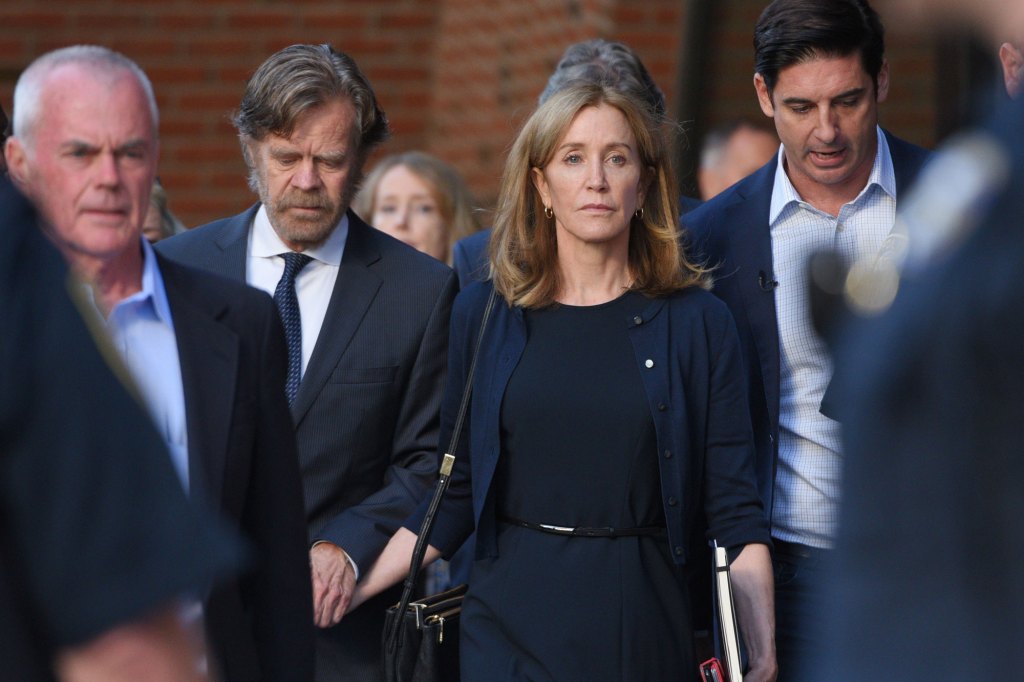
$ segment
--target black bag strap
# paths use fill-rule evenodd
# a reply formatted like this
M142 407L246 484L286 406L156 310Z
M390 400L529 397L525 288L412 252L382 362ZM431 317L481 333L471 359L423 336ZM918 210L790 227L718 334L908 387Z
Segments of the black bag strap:
M401 616L409 606L436 517L436 513L449 484L455 460L455 453L457 449L471 396L473 380L486 327L497 296L496 290L492 288L481 322L460 405L449 447L443 458L434 494L420 528L412 557L409 574L404 583L402 595L397 607L398 616L389 623L390 628L386 635L387 649L394 651Z

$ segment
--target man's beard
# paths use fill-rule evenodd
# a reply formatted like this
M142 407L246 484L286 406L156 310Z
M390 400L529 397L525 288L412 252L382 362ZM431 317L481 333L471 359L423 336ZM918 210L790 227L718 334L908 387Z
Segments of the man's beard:
M275 201L270 196L265 178L256 165L250 165L249 174L249 186L255 191L266 210L266 214L273 229L283 241L291 245L300 245L305 248L313 248L325 243L347 209L358 186L357 180L350 177L341 193L341 200L337 204L333 203L323 189L304 191L300 189L289 188L283 196ZM312 208L319 209L315 215L300 216L288 211L292 208Z
M268 194L264 185L260 183L259 192L261 200L266 208L271 224L282 240L290 244L300 244L306 247L316 247L328 238L346 210L352 191L347 187L339 203L333 204L323 190L305 191L291 189L275 201ZM291 213L291 208L313 208L318 209L317 213L308 216Z

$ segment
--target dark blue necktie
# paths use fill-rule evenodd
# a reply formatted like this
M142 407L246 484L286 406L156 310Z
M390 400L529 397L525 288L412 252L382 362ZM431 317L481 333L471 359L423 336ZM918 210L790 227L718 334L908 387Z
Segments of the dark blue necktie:
M277 285L274 296L285 331L288 353L288 364L285 390L289 405L293 402L300 383L302 362L302 337L300 312L294 284L296 276L312 259L307 255L295 252L289 252L281 255L285 262L284 272Z

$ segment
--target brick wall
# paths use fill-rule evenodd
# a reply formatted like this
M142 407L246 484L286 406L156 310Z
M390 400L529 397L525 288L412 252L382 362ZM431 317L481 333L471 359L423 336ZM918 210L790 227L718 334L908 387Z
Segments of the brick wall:
M380 153L420 148L449 160L463 172L482 204L490 205L496 192L505 152L518 125L528 113L566 45L591 36L622 40L635 47L668 97L670 112L677 106L686 3L679 0L521 0L502 2L471 0L261 0L138 0L129 4L118 0L5 0L0 8L0 101L8 112L16 74L34 57L51 48L82 42L106 44L136 60L152 78L161 109L162 160L160 170L174 209L186 224L194 225L241 210L253 200L244 180L245 170L228 116L239 101L246 77L272 52L294 42L329 42L355 57L374 85L392 123L394 135ZM740 114L759 116L751 84L751 31L764 0L717 0L713 6L709 49L701 61L709 71L705 124ZM885 123L916 142L932 142L934 71L930 47L891 29L890 56L893 66L893 91L884 111Z

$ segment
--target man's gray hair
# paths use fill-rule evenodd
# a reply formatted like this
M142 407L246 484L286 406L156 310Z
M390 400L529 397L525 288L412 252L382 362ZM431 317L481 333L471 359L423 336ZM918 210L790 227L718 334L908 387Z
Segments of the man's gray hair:
M75 45L51 51L37 58L21 73L16 84L13 97L13 128L12 135L18 138L26 148L31 149L34 127L38 121L42 88L48 76L59 67L69 64L84 66L97 75L110 74L126 71L134 76L145 94L151 113L154 135L158 131L159 114L151 82L141 68L129 58L106 47L91 45Z
M317 45L296 44L283 49L266 60L248 81L240 107L233 117L248 162L247 140L260 140L270 133L287 137L293 130L299 117L308 110L337 98L349 99L354 106L359 133L358 152L364 159L373 148L389 136L388 122L369 83L352 58L327 44Z
M665 97L636 53L623 43L601 39L593 39L569 45L539 98L540 105L557 92L569 86L583 84L595 84L609 87L624 93L645 104L653 116L659 120L665 116L666 110Z

